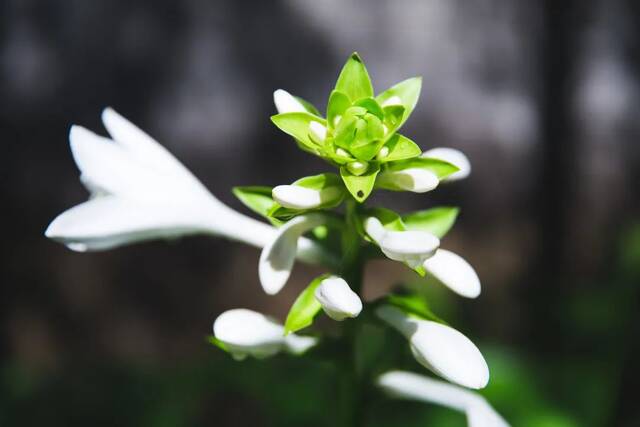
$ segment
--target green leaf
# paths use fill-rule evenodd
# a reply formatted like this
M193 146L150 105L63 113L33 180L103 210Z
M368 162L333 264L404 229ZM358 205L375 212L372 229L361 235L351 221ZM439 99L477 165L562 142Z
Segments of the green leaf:
M405 231L406 229L405 225L400 215L393 211L385 208L381 208L380 207L367 209L362 215L361 213L361 218L365 219L373 216L380 221L384 228L394 231Z
M382 163L408 159L420 156L422 152L420 148L416 143L402 135L396 133L385 145L389 151L387 155L378 159Z
M459 168L448 162L442 160L431 158L413 158L405 160L391 162L387 164L390 171L399 171L410 168L420 168L428 170L437 175L440 180L459 170Z
M369 97L367 98L363 98L357 101L354 105L366 108L368 112L379 118L380 121L384 120L385 116L384 112L382 108L374 98Z
M382 105L392 97L397 96L401 101L402 105L405 109L404 113L400 122L397 127L400 127L407 119L415 108L420 94L422 81L422 77L415 77L403 81L395 85L378 95L376 98L377 102Z
M337 174L331 173L324 173L320 174L301 178L294 182L293 185L295 185L311 189L320 190L330 186L342 186L342 182L340 178Z
M369 75L363 62L357 53L353 53L344 66L338 78L335 88L335 90L342 92L348 96L352 101L356 101L362 98L373 97L373 89Z
M272 197L272 188L264 186L246 186L244 187L234 187L232 190L233 194L246 206L254 212L264 217L268 217L268 212L277 204Z
M428 232L441 239L451 228L455 222L459 212L458 207L453 207L443 206L411 213L403 217L404 223L409 230L418 230Z
M295 99L300 102L307 112L321 118L322 116L318 109L312 104L304 99L300 97L296 96L294 96Z
M291 113L284 113L275 115L271 117L273 123L284 132L293 137L301 144L307 148L311 152L315 154L319 150L320 146L312 141L309 135L309 124L314 121L326 126L326 120L308 113L298 112L293 112Z
M348 190L357 201L361 203L369 196L374 186L376 178L380 170L380 166L376 163L370 164L367 172L358 176L354 175L344 166L340 168L340 174Z
M321 304L315 299L315 291L322 281L330 275L323 274L312 281L299 295L291 307L285 322L285 335L302 329L311 325L314 318L321 309Z
M327 106L327 120L330 128L336 128L336 117L342 116L345 112L351 105L351 101L347 95L339 91L335 90L331 92Z
M440 323L447 324L432 312L425 299L419 295L411 294L406 295L390 294L386 299L388 303L400 309L406 313L422 319L433 321Z

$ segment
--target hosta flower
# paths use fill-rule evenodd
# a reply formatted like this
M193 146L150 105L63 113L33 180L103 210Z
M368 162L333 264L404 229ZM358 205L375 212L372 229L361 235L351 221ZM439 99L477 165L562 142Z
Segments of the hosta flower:
M72 153L81 173L81 180L93 195L89 200L62 213L51 223L45 233L47 237L57 240L78 251L102 250L139 241L198 233L210 233L262 247L277 234L275 228L234 211L219 201L171 154L148 135L113 110L108 108L103 111L102 120L112 139L100 136L80 126L72 126L69 137ZM318 260L321 251L310 240L302 238L299 244L300 256L309 261Z
M298 242L302 235L325 222L323 214L314 213L295 217L289 221L277 230L277 234L265 245L261 253L259 261L259 277L263 288L267 294L273 295L279 292L286 283L291 273L297 252Z
M223 313L214 321L213 332L216 339L224 345L226 349L237 359L242 359L248 356L259 358L271 356L283 350L295 354L303 353L316 344L317 340L312 337L305 337L292 334L285 335L283 326L271 318L260 313L247 309L232 309Z
M370 217L365 220L364 226L367 233L378 245L383 253L392 260L400 261L406 263L409 267L414 268L421 266L427 259L434 255L440 243L439 239L428 232L411 230L407 231L395 231L385 229L380 220L374 217Z
M465 154L458 150L444 147L438 147L426 151L420 156L424 158L430 158L445 161L454 165L460 170L442 179L445 181L456 181L468 177L471 171L471 165Z
M315 298L321 305L325 313L334 320L341 321L347 318L354 318L359 315L363 307L362 302L356 293L353 292L345 280L339 277L332 276L323 280L315 291Z
M481 289L480 281L474 269L468 262L458 255L445 249L437 249L434 255L424 261L423 266L428 273L450 289L462 296L469 298L475 298L480 295Z
M485 387L489 379L489 372L488 367L482 355L476 346L463 334L452 328L437 322L418 318L408 314L398 308L388 305L382 305L376 311L376 315L403 334L409 341L412 352L418 362L435 373L452 382L469 388L478 389Z
M391 371L380 376L377 380L377 385L393 397L415 400L437 404L465 413L469 427L509 427L509 425L491 406L483 397L475 393L457 386L432 379L415 373L399 371Z

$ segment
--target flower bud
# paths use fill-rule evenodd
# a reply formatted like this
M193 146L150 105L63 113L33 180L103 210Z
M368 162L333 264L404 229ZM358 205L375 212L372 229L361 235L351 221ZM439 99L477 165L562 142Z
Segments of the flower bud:
M337 321L341 321L347 318L354 318L358 316L362 309L362 302L356 293L352 291L345 280L341 278L332 276L323 280L315 292L315 298L321 305L326 314L333 319Z
M464 335L451 327L432 321L421 319L408 315L396 307L386 305L379 307L376 311L376 315L403 334L409 341L412 352L418 362L435 373L452 382L469 388L480 389L487 385L489 378L488 366L478 348Z
M302 104L298 100L285 90L279 89L273 93L274 102L278 113L302 112L306 112L306 110Z
M409 168L396 171L386 171L380 174L379 179L384 188L389 188L420 193L428 192L436 188L439 183L439 179L436 174L428 170L420 168Z
M354 175L359 176L366 172L368 168L368 163L363 161L355 161L347 164L347 168L350 173Z
M371 217L366 220L364 225L366 231L373 240L377 243L384 254L391 259L407 263L411 268L415 268L421 265L430 257L434 254L440 243L439 239L435 236L427 232L411 230L409 231L398 231L386 230L378 219L374 217Z
M454 149L441 147L431 149L423 153L420 157L427 158L432 158L448 162L459 168L459 170L443 179L443 181L453 181L465 178L471 173L471 166L467 157L461 151Z
M316 338L298 336L294 334L284 335L284 327L271 318L257 312L246 309L233 309L220 314L213 324L213 332L215 337L222 342L233 356L238 359L243 359L249 356L260 358L271 356L283 350L298 354L305 351L317 343Z
M475 298L480 295L481 289L480 281L474 269L466 260L454 253L443 249L438 249L433 256L424 261L423 265L426 271L437 279L441 283L460 295L469 298Z
M309 130L311 138L315 143L321 144L325 142L327 132L327 128L319 122L315 121L311 121L309 124Z
M383 107L385 107L393 105L402 105L402 101L399 97L394 95L395 96L392 96L386 100L380 105Z
M282 206L288 208L302 210L316 208L324 204L331 203L339 199L342 195L341 189L335 186L331 186L318 190L295 185L281 185L273 188L272 193L273 199Z

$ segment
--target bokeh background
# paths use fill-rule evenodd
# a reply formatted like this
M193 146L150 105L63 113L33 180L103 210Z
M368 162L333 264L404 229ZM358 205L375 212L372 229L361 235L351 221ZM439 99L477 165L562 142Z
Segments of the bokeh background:
M2 226L0 269L0 426L95 426L330 425L335 412L333 367L288 357L238 363L204 341L214 318L227 308L250 307L283 318L297 293L318 270L297 264L293 280L278 297L266 297L257 282L257 249L205 237L146 243L102 253L78 254L42 237L45 227L59 212L87 198L68 148L68 128L73 122L101 132L99 111L109 104L153 135L174 153L223 201L243 211L230 192L232 185L276 185L327 169L320 161L303 153L270 123L273 89L285 88L322 108L348 53L357 50L365 60L378 91L414 74L425 76L421 100L403 132L424 147L449 146L465 151L474 165L471 178L424 195L387 194L378 199L402 212L442 204L459 205L463 213L444 244L470 260L483 280L483 295L471 302L419 281L392 262L373 263L366 273L365 295L371 299L401 280L425 289L436 312L476 341L489 359L493 379L484 393L513 426L640 426L636 389L640 380L638 305L640 274L640 86L640 4L634 1L388 0L169 1L105 0L5 0L0 3L0 195ZM369 425L465 425L464 417L451 411L418 403L389 401L372 392ZM406 367L420 370L407 354ZM405 344L389 337L388 348Z

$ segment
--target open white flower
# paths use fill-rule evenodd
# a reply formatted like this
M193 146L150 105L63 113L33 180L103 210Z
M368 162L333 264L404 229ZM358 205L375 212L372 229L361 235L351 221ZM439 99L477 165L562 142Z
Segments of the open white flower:
M198 233L210 233L262 247L274 238L277 233L275 228L232 210L217 199L171 154L148 135L110 108L106 108L102 115L102 120L112 139L102 137L80 126L72 126L70 133L70 143L73 156L81 172L81 180L92 194L91 199L62 213L50 224L45 233L47 237L57 240L78 251L103 250L139 241ZM299 242L300 257L311 262L318 261L323 255L317 245L306 238Z
M458 255L445 249L437 249L434 255L424 261L423 266L427 272L437 279L441 283L460 295L469 298L475 298L479 296L481 291L481 285L478 276L473 268L468 262Z
M400 371L391 371L380 376L377 380L377 385L394 397L438 404L462 412L466 414L469 427L509 427L508 423L501 417L483 397L478 394L454 385L432 379L415 373Z
M315 291L315 298L321 305L325 313L331 318L337 321L341 321L347 318L354 318L359 315L363 307L362 302L357 294L353 292L345 280L339 277L332 276L323 280Z
M273 188L272 193L273 199L282 206L287 208L303 210L316 208L322 205L331 203L339 199L343 196L342 190L336 186L329 186L319 190L305 187L293 184L294 185L280 185Z
M276 108L279 113L300 112L306 112L306 110L302 103L293 96L288 92L282 89L277 89L279 90L274 91L273 97Z
M435 189L438 185L440 180L436 174L428 170L420 168L407 168L398 171L388 170L379 174L378 181L379 185L417 193L424 193Z
M418 362L435 373L452 382L469 388L478 389L485 387L489 379L489 372L487 364L479 350L468 338L458 331L450 327L437 322L417 318L409 315L394 306L384 305L376 309L376 315L403 334L409 341L414 356Z
M261 253L259 261L259 276L261 284L267 294L273 295L279 292L286 283L291 273L298 248L298 241L303 234L324 223L324 219L323 214L313 213L311 214L297 216L289 221L277 230L277 234L265 245Z
M229 352L237 359L242 359L248 356L259 358L271 356L283 350L295 354L302 354L317 343L317 339L312 337L305 337L292 334L284 335L284 327L273 319L260 313L247 309L232 309L223 313L214 321L213 328L214 336L225 345Z
M423 264L425 260L433 256L440 243L439 239L433 235L427 232L415 230L403 231L394 231L385 229L380 220L374 217L366 218L364 226L367 233L379 246L383 253L388 257L393 260L404 262L412 268L415 268Z
M432 158L448 162L459 168L459 170L443 179L443 181L455 181L468 177L471 171L471 164L465 154L458 150L444 147L438 147L426 151L420 156L424 158Z

